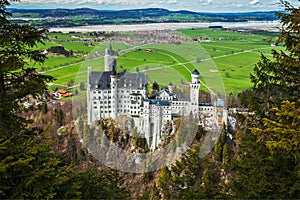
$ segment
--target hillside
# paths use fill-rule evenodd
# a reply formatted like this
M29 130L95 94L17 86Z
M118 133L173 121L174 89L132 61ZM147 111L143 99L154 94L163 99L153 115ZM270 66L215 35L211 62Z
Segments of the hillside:
M17 23L29 23L36 26L54 27L58 26L62 27L66 27L84 25L118 24L131 24L148 23L171 22L235 22L258 21L265 20L269 21L273 20L277 20L276 11L264 12L231 13L208 13L202 12L200 13L183 10L175 11L159 8L136 9L128 10L97 10L86 8L79 8L77 9L12 9L8 10L12 13L12 17L11 21Z

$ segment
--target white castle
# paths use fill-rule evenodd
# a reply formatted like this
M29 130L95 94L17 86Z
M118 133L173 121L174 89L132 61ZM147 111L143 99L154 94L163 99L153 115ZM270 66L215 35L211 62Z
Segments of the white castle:
M173 91L173 86L171 82L167 88L162 89L161 91L157 92L155 96L148 97L148 84L146 74L138 73L117 72L117 52L113 51L111 44L105 52L105 72L92 72L90 66L88 69L87 105L88 119L89 126L96 120L103 118L111 118L115 119L119 116L126 116L133 119L138 132L143 133L151 150L154 150L162 140L162 130L165 124L172 121L174 117L193 113L195 117L200 118L201 113L211 117L216 114L216 110L214 106L210 105L199 105L200 74L196 69L191 73L190 92L190 96L188 100L182 100L178 99Z

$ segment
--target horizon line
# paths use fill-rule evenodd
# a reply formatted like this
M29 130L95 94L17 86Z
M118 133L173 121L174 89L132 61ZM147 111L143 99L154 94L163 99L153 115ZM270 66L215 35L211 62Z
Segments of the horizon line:
M160 7L156 7L138 8L118 9L97 9L89 7L68 8L59 7L55 8L43 8L29 7L19 8L14 7L10 8L7 8L7 10L53 10L60 9L69 10L88 9L98 11L118 11L137 10L155 9L159 9L171 11L173 12L186 11L194 13L250 13L269 12L281 12L285 10L267 10L249 11L236 11L238 12L232 11L192 11L187 9L177 10L169 9Z

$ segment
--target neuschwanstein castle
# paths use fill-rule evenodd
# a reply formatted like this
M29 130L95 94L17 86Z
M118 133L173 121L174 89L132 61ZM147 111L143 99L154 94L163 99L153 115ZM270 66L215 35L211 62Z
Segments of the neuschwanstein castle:
M116 119L116 117L124 115L133 119L139 133L143 133L151 150L154 150L162 140L162 128L167 122L171 122L174 117L193 113L195 117L200 119L203 114L211 118L216 116L217 111L215 106L211 105L199 105L200 74L196 69L191 73L190 92L190 96L188 100L180 100L173 91L174 87L171 82L167 87L156 93L154 97L148 97L148 88L147 75L143 73L133 73L117 72L117 52L113 51L111 44L105 52L104 62L105 62L105 72L92 72L90 66L88 69L87 107L88 117L88 124L92 124L96 120L103 118L111 118Z

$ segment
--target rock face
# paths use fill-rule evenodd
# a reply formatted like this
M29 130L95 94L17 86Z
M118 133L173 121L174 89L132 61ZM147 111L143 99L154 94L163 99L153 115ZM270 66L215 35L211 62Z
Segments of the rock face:
M235 118L232 116L228 116L227 121L228 119L227 125L228 123L227 128L227 139L229 140L228 142L229 144L233 143L233 140L235 136L235 134L237 130L237 122L236 118Z

